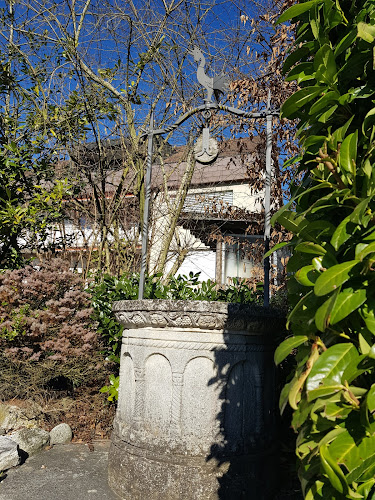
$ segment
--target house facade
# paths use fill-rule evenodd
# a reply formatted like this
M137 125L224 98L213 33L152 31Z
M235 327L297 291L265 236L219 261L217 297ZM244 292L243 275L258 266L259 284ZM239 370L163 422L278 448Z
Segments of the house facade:
M202 280L210 279L222 284L230 283L233 278L251 278L260 268L253 256L252 244L263 237L262 192L254 192L249 183L249 171L256 160L258 142L247 139L231 139L219 143L219 155L211 164L195 163L188 184L188 189L181 192L181 184L186 181L186 173L189 169L186 147L170 147L162 161L152 164L152 199L150 219L151 223L148 266L150 274L158 271L160 257L166 242L166 236L173 226L173 234L169 242L164 271L179 274L199 273ZM95 212L95 196L110 207L121 183L125 185L120 153L117 153L116 168L106 170L105 177L97 180L103 187L100 195L87 185L70 201L66 219L56 226L51 233L50 242L71 261L72 267L82 270L89 268L101 244L102 233ZM138 199L126 186L121 193L120 223L114 228L108 214L109 240L109 251L120 242L133 257L133 270L138 270L141 244Z

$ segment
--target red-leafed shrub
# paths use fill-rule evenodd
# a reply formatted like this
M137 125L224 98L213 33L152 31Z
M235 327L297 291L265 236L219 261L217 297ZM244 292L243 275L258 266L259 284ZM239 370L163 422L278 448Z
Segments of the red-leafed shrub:
M0 348L5 356L13 360L38 361L47 360L59 360L64 361L76 358L92 358L99 348L96 327L92 319L91 296L85 291L86 285L81 276L69 270L68 264L58 258L49 263L43 264L37 268L30 266L17 270L8 270L0 274Z

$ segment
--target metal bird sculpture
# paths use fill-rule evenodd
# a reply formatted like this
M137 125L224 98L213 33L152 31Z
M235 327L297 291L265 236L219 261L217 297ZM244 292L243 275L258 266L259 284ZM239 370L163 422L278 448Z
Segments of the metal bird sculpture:
M199 62L197 70L197 79L200 84L207 90L207 99L204 100L207 102L212 102L212 95L214 94L217 101L219 101L220 95L221 93L224 94L229 82L228 76L221 72L218 76L210 77L205 73L205 58L201 50L196 46L192 50L188 52L194 57L194 62Z

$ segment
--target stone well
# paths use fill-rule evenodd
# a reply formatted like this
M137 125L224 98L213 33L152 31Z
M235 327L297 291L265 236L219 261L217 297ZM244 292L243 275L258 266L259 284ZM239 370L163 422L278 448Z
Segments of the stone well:
M116 302L113 307L118 320L124 327L121 356L119 398L109 459L109 485L121 498L129 500L162 500L264 499L269 498L276 473L274 464L275 422L275 391L273 359L273 338L283 327L282 317L261 308L215 302L149 300Z

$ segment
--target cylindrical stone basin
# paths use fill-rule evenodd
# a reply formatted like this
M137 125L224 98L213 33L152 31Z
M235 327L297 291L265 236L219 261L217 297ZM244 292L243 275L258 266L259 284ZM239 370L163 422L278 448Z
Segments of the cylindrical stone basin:
M120 497L127 500L166 500L265 499L270 497L273 481L277 474L274 466L275 446L275 392L273 356L273 341L278 331L283 329L283 319L276 313L266 309L227 303L194 301L142 300L116 302L113 307L118 320L124 327L121 355L119 396L109 459L109 485Z

